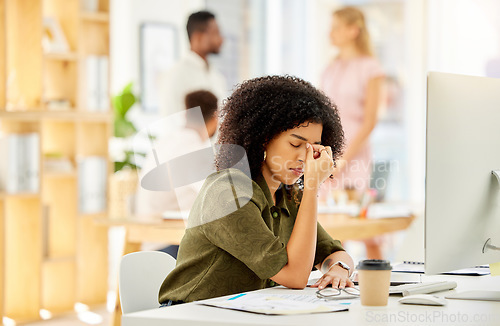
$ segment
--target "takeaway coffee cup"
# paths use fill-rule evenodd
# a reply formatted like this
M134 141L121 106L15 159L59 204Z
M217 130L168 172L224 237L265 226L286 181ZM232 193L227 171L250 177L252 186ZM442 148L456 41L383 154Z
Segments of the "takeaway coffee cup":
M356 269L358 270L358 278L361 300L361 304L365 306L383 306L387 305L389 293L390 279L392 268L389 261L385 260L365 260L360 261Z

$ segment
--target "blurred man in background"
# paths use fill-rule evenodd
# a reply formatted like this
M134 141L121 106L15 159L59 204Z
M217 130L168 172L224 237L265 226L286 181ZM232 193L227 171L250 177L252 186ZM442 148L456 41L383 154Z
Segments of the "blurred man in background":
M184 98L189 92L202 89L210 91L220 100L226 97L226 81L222 74L209 64L208 57L211 54L218 54L223 43L223 39L220 33L214 14L207 11L200 11L190 15L188 19L186 27L190 45L190 51L165 74L160 101L160 112L163 117L184 110Z

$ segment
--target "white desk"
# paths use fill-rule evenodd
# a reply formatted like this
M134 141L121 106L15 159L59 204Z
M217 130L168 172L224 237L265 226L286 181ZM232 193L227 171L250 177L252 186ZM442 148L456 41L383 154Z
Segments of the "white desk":
M139 251L142 242L152 241L153 242L173 244L179 244L185 232L185 223L183 220L167 219L163 219L159 216L148 216L136 219L96 219L97 223L109 226L125 226L126 230L124 254ZM408 217L390 218L364 219L352 217L345 214L319 214L318 219L325 230L335 238L341 240L353 240L366 239L383 234L406 229L414 220L414 216ZM121 310L118 295L112 318L112 326L120 326Z
M205 306L191 303L133 313L122 316L122 326L179 326L192 326L205 325L210 326L233 325L266 325L270 326L293 325L301 326L326 325L466 325L500 325L500 302L475 301L463 300L448 300L448 306L430 306L404 305L397 302L401 296L390 295L388 307L364 307L357 301L351 305L349 312L340 312L285 316L268 316ZM443 296L447 293L476 289L481 290L500 290L500 277L492 277L488 276L476 277L454 276L438 275L440 276L422 276L423 281L453 280L458 283L456 290L437 293L438 296ZM306 293L315 295L316 288L307 288L303 290L292 290L279 287L261 290L267 293L279 292Z

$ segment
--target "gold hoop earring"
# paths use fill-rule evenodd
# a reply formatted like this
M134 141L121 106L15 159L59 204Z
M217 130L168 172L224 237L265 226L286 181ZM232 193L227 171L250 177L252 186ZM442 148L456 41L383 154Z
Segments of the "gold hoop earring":
M263 159L265 162L267 155L266 151L265 150L264 153L264 159Z

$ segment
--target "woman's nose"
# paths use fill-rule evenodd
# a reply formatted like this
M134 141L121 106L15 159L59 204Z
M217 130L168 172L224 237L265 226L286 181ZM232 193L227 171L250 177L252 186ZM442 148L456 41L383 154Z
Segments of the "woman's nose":
M298 161L302 163L304 163L306 158L306 150L304 147L304 150L301 150L297 158L297 162Z

